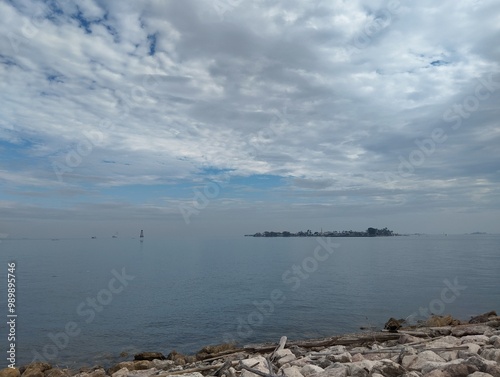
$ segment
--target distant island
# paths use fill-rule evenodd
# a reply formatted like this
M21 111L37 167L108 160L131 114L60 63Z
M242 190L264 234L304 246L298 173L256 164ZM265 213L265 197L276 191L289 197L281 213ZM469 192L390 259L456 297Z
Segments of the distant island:
M294 233L287 231L278 232L272 231L266 231L259 233L244 235L250 237L376 237L399 236L401 235L393 232L393 231L386 228L380 229L370 227L365 231L355 231L351 230L347 231L329 231L323 232L322 230L319 232L313 232L310 230L305 231L301 231Z

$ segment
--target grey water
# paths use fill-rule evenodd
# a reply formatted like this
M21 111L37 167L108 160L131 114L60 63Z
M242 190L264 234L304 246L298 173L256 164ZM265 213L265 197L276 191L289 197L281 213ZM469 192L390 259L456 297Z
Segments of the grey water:
M36 359L75 368L85 365L106 365L119 361L121 352L127 352L129 360L134 352L147 351L194 353L203 346L232 340L240 344L276 341L284 334L290 339L304 339L359 331L360 327L382 327L388 317L422 319L430 313L449 314L464 319L491 310L500 310L500 235L423 236L325 239L320 242L315 238L263 238L243 237L223 239L132 239L3 240L0 247L1 310L7 313L7 262L16 261L16 328L17 366ZM7 350L7 329L4 324L0 330L0 344ZM339 244L332 247L324 242Z

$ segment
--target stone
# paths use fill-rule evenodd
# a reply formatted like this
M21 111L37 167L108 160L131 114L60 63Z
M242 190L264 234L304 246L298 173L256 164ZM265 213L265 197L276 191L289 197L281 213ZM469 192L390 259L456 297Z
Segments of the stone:
M319 373L324 372L324 369L315 365L307 364L300 369L301 374L306 377Z
M500 377L500 366L498 365L488 365L486 368L485 373L487 373L493 376L494 377Z
M485 359L494 361L498 363L500 363L500 349L483 349L480 355L481 357Z
M121 362L113 366L108 369L107 374L111 376L112 375L122 369L125 368L130 371L134 370L134 363L131 361L123 361L125 362Z
M252 358L246 359L241 361L243 365L247 366L265 373L269 373L269 371L267 367L267 362L265 358L261 356L257 356ZM254 374L254 373L243 369L241 373L241 377L259 377L258 375Z
M351 376L361 377L368 376L372 369L373 369L374 363L374 362L367 360L363 360L363 361L345 364L348 366L349 374Z
M430 372L423 375L425 377L453 377L448 373L438 369L435 369Z
M385 324L383 328L388 330L391 332L395 332L402 327L402 325L405 321L401 319L399 320L396 319L391 317Z
M127 377L130 371L126 368L124 367L111 374L112 377Z
M426 327L436 327L453 326L460 325L461 322L459 320L455 319L450 315L442 316L434 315L428 319L425 324Z
M287 377L304 377L300 370L297 366L290 366L292 367L284 368L283 370L283 374Z
M333 354L341 354L345 352L346 352L346 347L341 345L335 345L337 346L332 346L324 350L328 353Z
M468 335L483 335L486 331L490 330L488 326L480 325L463 325L461 326L457 326L452 329L451 334L454 336L460 337Z
M141 360L137 361L134 361L133 364L133 369L136 370L142 370L151 369L154 365L151 361L145 360Z
M5 368L1 370L0 371L0 377L20 377L21 374L20 373L19 369L15 368Z
M334 362L347 363L352 361L352 357L350 353L348 352L344 352L344 353L336 355L330 355L329 354L328 359Z
M415 371L410 371L412 372L407 372L400 376L403 377L419 377L423 376L419 373Z
M152 364L155 368L164 370L169 369L176 364L175 363L175 362L171 360L164 360L154 359L152 362Z
M468 377L492 377L492 375L490 374L477 371L478 372L474 372L474 373L469 375Z
M356 362L364 360L365 358L362 354L358 353L357 353L352 356L352 362Z
M375 362L371 371L372 373L376 372L386 377L396 377L402 375L406 370L401 365L391 360L386 359L380 360Z
M67 377L71 376L71 372L69 370L65 369L55 368L53 368L48 370L44 373L45 377Z
M410 334L404 334L399 337L398 342L400 344L406 344L410 343L419 342L421 341L421 339L417 337L409 335Z
M158 352L144 352L134 355L134 360L143 360L152 361L156 359L159 360L165 360L166 358L162 353Z
M44 372L52 368L50 364L45 363L41 362L36 362L28 365L24 371L22 372L22 376L27 377L44 377Z
M495 311L489 311L491 312L484 313L482 314L471 318L469 321L470 324L484 323L489 321L490 319L490 317L496 317L497 315Z
M444 371L450 374L451 376L456 377L466 377L469 375L479 370L473 365L471 365L464 363L460 363L462 364L458 364L448 365L442 369Z
M311 377L347 377L348 375L348 370L347 366L344 365L346 364L337 364L333 367L331 367L326 369L322 372L315 374L311 375Z
M190 373L179 374L176 376L182 377L180 376L185 377L204 377L201 373L197 372L192 372Z
M484 335L468 335L461 338L460 341L461 344L468 343L474 343L483 345L488 344L490 338Z
M435 352L427 350L422 352L418 354L414 360L407 366L407 369L414 370L420 370L430 363L434 363L433 365L439 365L435 363L439 363L445 364L445 360L435 353Z

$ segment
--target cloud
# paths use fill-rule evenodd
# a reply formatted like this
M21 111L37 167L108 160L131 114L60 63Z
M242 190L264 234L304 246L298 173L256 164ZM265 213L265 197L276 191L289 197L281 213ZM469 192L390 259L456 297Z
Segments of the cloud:
M122 187L130 198L150 186L163 188L152 195L155 205L173 211L181 199L189 202L197 185L209 183L213 176L206 173L207 168L219 169L234 180L249 177L244 184L224 189L211 201L213 210L262 210L258 202L287 206L300 203L301 211L341 206L381 211L407 212L416 208L423 211L487 208L498 208L499 107L500 90L498 5L494 0L465 3L424 1L414 4L396 1L308 2L185 1L179 2L147 1L135 3L90 0L78 3L24 1L0 3L3 21L0 27L0 100L0 150L4 157L0 177L6 190L0 196L29 219L28 204L52 212L60 189L95 192L89 203L98 202L107 188ZM261 189L261 175L281 177L280 197ZM17 191L54 193L42 203L38 195L13 194ZM438 128L445 140L429 145ZM246 189L256 189L258 196L245 196ZM79 203L69 200L65 205L77 208Z

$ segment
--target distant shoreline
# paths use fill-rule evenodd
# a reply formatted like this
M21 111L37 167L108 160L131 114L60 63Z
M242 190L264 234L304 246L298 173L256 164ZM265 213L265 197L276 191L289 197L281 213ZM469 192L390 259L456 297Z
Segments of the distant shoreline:
M355 231L351 230L347 231L329 231L323 232L322 230L319 232L313 232L310 230L305 231L301 231L294 233L287 231L278 232L274 231L265 231L261 233L249 234L245 235L245 237L383 237L404 236L404 235L396 233L386 228L380 229L370 227L365 231Z

